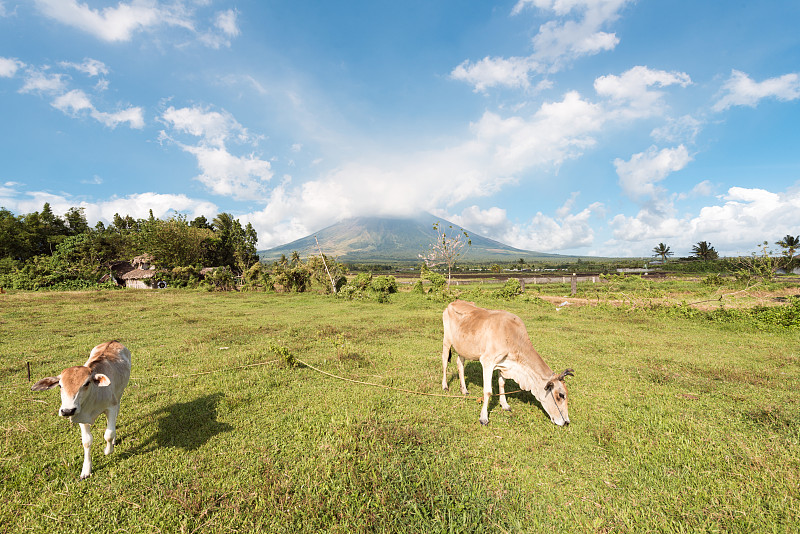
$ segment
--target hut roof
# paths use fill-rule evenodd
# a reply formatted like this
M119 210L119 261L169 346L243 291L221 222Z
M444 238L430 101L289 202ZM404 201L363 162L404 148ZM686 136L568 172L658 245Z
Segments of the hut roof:
M140 269L133 269L119 276L120 279L127 280L145 279L150 278L156 275L157 271L149 269L148 270Z

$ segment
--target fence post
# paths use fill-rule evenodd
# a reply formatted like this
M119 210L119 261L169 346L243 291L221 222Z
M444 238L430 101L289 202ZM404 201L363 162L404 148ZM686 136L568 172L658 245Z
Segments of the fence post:
M571 284L571 293L573 296L576 295L577 289L577 280L576 273L572 273Z

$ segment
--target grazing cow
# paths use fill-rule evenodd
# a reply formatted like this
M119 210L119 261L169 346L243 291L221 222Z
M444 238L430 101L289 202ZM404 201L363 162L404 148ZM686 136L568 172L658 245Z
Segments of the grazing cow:
M558 375L554 373L532 346L525 327L520 318L506 311L481 309L470 302L455 300L443 311L443 325L444 329L442 359L443 371L442 389L448 390L447 377L447 367L453 348L458 353L457 364L462 395L467 395L464 373L464 360L476 360L481 362L483 370L483 404L479 422L484 425L488 424L488 404L492 391L491 379L494 369L500 370L499 384L500 404L504 410L511 410L505 398L505 379L512 379L523 389L532 393L550 417L552 422L560 426L569 424L567 404L567 392L564 381L566 376L574 376L572 369L568 369Z
M71 421L79 423L84 451L84 460L80 478L84 479L90 476L92 467L90 451L92 443L91 425L101 413L105 413L107 418L107 427L104 434L106 443L105 454L109 455L114 449L116 430L116 420L119 413L121 396L129 380L131 369L131 352L116 340L98 345L92 349L89 359L84 365L67 368L58 376L43 378L32 386L32 391L43 391L57 386L61 387L61 404L59 415L69 417Z

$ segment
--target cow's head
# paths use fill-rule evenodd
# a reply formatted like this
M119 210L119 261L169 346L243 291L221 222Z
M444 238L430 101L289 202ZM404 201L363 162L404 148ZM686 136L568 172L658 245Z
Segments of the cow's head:
M541 403L543 407L550 417L552 422L560 426L569 425L568 404L568 395L565 383L566 376L574 376L574 371L571 369L567 369L560 374L554 374L546 383L544 387L544 394Z
M81 412L81 404L93 398L97 387L106 387L110 385L110 379L105 374L97 373L93 374L90 368L85 366L77 366L66 369L57 377L47 377L40 380L30 388L34 391L41 391L53 388L57 385L61 387L61 406L58 414L65 417L75 417Z

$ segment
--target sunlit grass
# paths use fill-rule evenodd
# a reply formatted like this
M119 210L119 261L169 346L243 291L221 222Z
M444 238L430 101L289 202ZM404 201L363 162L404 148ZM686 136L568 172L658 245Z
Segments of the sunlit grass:
M446 301L407 293L392 296L391 304L345 301L319 295L130 291L70 293L21 293L0 295L0 470L0 531L17 532L321 532L633 532L658 531L793 532L800 526L800 335L797 329L763 332L756 327L670 316L641 308L596 306L556 308L530 296L507 302L477 295L479 305L506 308L522 317L536 347L553 369L574 368L576 377L569 379L571 426L553 426L529 394L513 395L509 414L492 401L488 427L479 425L480 365L467 364L470 399L419 396L335 380L302 366L291 368L274 348L286 348L293 356L336 375L428 393L440 393L441 312ZM133 377L123 399L114 455L102 456L102 418L95 429L94 470L88 481L77 480L82 459L79 429L57 416L58 393L30 393L26 363L30 363L33 381L84 361L93 345L111 338L122 340L133 352Z

